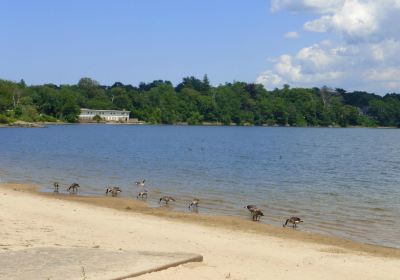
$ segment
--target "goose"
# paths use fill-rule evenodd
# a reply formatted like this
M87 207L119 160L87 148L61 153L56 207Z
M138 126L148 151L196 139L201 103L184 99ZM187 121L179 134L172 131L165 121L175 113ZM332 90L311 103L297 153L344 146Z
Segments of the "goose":
M137 199L141 198L142 199L147 199L148 193L148 191L146 190L143 191L138 193L140 194L137 195Z
M248 206L244 206L244 208L247 208L250 212L251 213L255 210L253 209L257 209L257 206L255 205L246 205Z
M135 182L135 183L137 187L141 187L144 188L145 186L145 180L141 180L143 181L139 181Z
M190 203L188 208L190 209L194 207L197 209L198 207L199 201L200 200L196 198L194 199L193 199L191 203Z
M298 217L291 217L291 218L286 220L286 221L283 225L283 227L287 226L288 223L291 223L293 228L297 227L297 223L298 224L302 222L304 221L302 220Z
M57 193L59 192L59 183L58 182L54 182L53 184L54 188L54 192Z
M251 211L253 221L259 221L261 216L264 216L263 212L259 209L258 208L254 208L252 212Z
M77 193L78 189L80 186L79 184L75 183L71 184L68 188L67 191L71 193Z
M170 202L168 201L174 201L175 203L175 199L173 197L169 196L164 196L160 198L159 201L159 205L161 202L162 201L166 202L164 203L167 204Z
M108 187L110 188L106 188L106 194L108 197L108 193L112 193L110 194L114 197L118 195L118 193L122 192L122 190L118 187Z

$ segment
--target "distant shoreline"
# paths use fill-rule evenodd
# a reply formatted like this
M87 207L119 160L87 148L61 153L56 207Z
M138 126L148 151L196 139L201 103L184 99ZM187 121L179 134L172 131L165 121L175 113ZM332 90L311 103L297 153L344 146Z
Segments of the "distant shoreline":
M249 124L243 124L239 125L234 123L229 124L225 124L218 122L206 122L199 124L189 124L184 122L180 122L171 124L157 123L152 123L141 121L133 123L119 122L75 122L77 123L59 121L55 122L33 122L18 121L6 124L0 123L0 128L44 128L50 125L136 125L159 126L208 126L231 127L266 127L271 128L275 127L296 128L359 128L382 129L396 129L400 128L395 126L349 126L343 127L339 125L319 126L293 126L288 124L286 125L269 125L265 124L261 125Z
M0 128L46 128L47 126L60 125L121 125L125 126L126 125L131 126L129 125L163 126L207 126L230 127L250 127L283 128L358 128L381 129L398 129L398 127L394 127L377 126L373 127L365 126L349 126L345 127L337 126L301 126L279 125L258 125L248 124L238 125L233 123L229 125L223 124L219 122L211 123L213 122L205 122L201 124L194 124L196 125L186 123L164 124L159 124L147 123L142 121L135 123L109 122L79 122L75 123L61 122L33 122L15 121L17 122L6 124L0 124Z

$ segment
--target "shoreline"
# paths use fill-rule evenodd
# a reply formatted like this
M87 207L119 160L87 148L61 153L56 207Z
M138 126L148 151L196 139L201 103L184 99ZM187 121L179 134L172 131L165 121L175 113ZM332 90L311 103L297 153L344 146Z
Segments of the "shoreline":
M17 121L13 123L4 124L0 124L0 128L45 128L48 126L78 125L111 125L134 126L193 126L216 127L253 127L276 128L325 128L336 129L340 128L355 129L365 128L370 129L399 129L399 127L371 126L351 126L343 127L335 125L336 126L301 126L279 125L268 125L264 124L262 125L246 124L238 125L233 123L228 125L217 122L216 123L206 122L199 124L178 123L170 124L157 124L147 123L143 121L140 121L136 123L101 122L85 122L69 123L60 121L58 122L29 122Z
M251 233L292 240L292 241L336 247L344 252L353 252L358 254L400 259L400 249L392 247L363 243L338 237L330 236L317 233L294 230L290 227L286 228L271 225L263 223L258 223L233 216L199 214L188 212L178 211L174 211L163 208L153 208L147 205L147 203L133 198L118 197L84 196L64 194L59 194L38 191L41 187L36 185L24 183L2 183L0 187L15 191L28 193L37 196L55 200L74 202L87 205L120 211L126 213L133 213L151 216L169 220L215 228L215 227L230 230L246 233Z
M188 279L209 279L258 280L273 279L290 280L294 277L299 280L326 280L349 279L378 280L396 280L400 272L400 250L362 244L300 232L289 228L279 228L228 217L210 217L206 215L174 212L169 210L148 208L145 203L131 199L104 197L85 197L39 193L37 186L25 184L2 184L0 188L0 240L0 256L4 260L19 254L45 254L52 251L65 252L74 252L73 260L66 254L60 254L57 261L49 260L56 270L65 270L70 263L83 261L87 255L107 253L120 256L148 252L147 256L175 254L201 255L203 262L187 263L160 271L138 276L140 280ZM130 265L117 268L112 264L120 264L119 259L112 258L108 262L101 279L111 279L107 275L113 272L124 275L123 271L129 269ZM15 264L21 275L30 275L33 264L30 258L21 259ZM7 272L7 267L0 267L0 275ZM151 258L142 264L151 265ZM62 279L73 279L66 274Z

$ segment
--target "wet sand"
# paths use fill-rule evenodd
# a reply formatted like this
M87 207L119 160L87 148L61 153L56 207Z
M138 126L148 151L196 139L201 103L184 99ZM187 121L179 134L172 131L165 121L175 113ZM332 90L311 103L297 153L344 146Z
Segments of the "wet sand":
M148 208L145 203L133 199L105 197L84 197L59 194L39 193L35 186L23 184L0 185L0 251L25 249L29 247L69 247L92 248L98 246L105 249L115 249L150 251L181 251L197 253L204 255L204 262L200 264L190 264L144 276L139 279L281 279L292 279L295 272L295 279L396 279L400 273L400 250L396 249L364 244L346 240L298 231L291 228L275 227L233 217L211 216L172 211L166 208Z

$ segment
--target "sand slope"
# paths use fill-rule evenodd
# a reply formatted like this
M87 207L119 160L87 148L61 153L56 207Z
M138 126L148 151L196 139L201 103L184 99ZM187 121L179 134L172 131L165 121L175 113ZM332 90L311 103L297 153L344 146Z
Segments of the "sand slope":
M198 253L204 256L203 263L188 264L151 274L140 276L138 279L297 279L399 279L400 271L400 260L396 251L389 250L388 257L384 257L385 251L375 255L331 245L325 242L321 244L288 237L285 232L279 237L259 232L247 232L225 227L214 227L200 223L195 223L129 211L122 211L66 200L37 195L22 191L14 186L0 186L0 252L4 250L19 250L34 247L83 248L100 248L108 250L128 250L170 252L187 252ZM286 231L292 229L275 229L281 231ZM112 202L119 203L117 199Z

